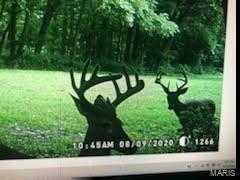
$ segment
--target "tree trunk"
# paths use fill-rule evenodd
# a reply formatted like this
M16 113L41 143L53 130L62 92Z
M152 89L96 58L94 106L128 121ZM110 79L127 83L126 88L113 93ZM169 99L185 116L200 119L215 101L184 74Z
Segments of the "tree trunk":
M29 25L30 15L32 8L33 7L29 7L29 10L26 10L25 13L25 18L23 30L21 36L19 40L19 46L17 52L17 57L21 56L24 52L24 48L23 50L25 44L27 40L29 29ZM27 0L27 3L29 3L29 0Z
M66 48L67 44L67 39L68 33L67 29L68 25L68 11L65 7L63 11L64 15L63 19L62 24L63 22L62 27L62 37L61 41L62 39L61 44L61 53L62 55L66 55L67 47Z
M133 36L134 38L133 34L134 28L132 27L133 28L129 28L127 34L126 43L126 47L124 57L125 60L128 64L132 59L132 52L133 44L132 46L133 42Z
M141 40L141 35L139 25L136 25L136 29L134 30L136 30L135 35L133 46L132 59L134 64L135 63L136 63L138 58L139 52L139 47Z
M90 25L89 24L91 31L89 32L87 32L86 41L86 59L95 59L96 55L96 34L95 30L96 32L95 25L95 21L94 19Z
M17 63L15 58L16 54L16 24L17 8L17 2L15 1L13 1L11 6L10 23L9 35L10 45L10 52L9 61L9 65L14 66L12 67L16 66Z
M203 71L202 66L202 59L203 51L200 51L197 56L196 55L197 61L195 63L194 68L193 66L192 72L196 74L202 74Z
M103 20L102 21L101 28L98 32L97 39L97 48L96 46L97 53L96 51L97 55L97 59L95 59L99 62L100 62L106 58L108 57L108 48L109 42L108 42L110 34L109 35L108 23L105 19Z
M36 44L35 51L36 54L40 54L42 50L42 48L45 42L45 40L47 33L48 28L51 22L52 18L60 5L61 1L62 0L48 0L46 10L43 18L42 25L39 32L38 39Z
M106 48L107 53L106 51L107 54L106 54L109 60L112 61L114 57L114 53L112 52L114 52L113 47L113 29L112 31L109 27L107 33L108 34L107 39L107 50ZM111 28L111 25L110 26Z
M122 52L121 44L122 42L122 25L120 25L118 36L117 45L116 43L116 48L117 52L116 59L118 62L121 62L122 58L121 56Z
M73 59L74 59L76 51L76 43L79 35L81 23L81 18L85 8L86 2L86 0L82 0L81 7L79 13L79 15L78 20L75 27L75 32L73 36L71 49L71 53L70 58Z
M165 67L169 67L171 62L170 63L169 53L171 49L174 39L173 37L172 37L168 39L165 45L161 58L158 65L158 68L161 62L162 62Z
M9 33L10 24L8 24L8 25L4 31L0 41L0 53L1 55L2 50L3 49L5 40L7 36L8 31Z
M68 56L70 54L71 57L71 50L72 44L72 40L74 36L74 26L75 12L73 9L70 14L70 29L68 41L68 45L67 50L68 48L67 52Z
M143 42L141 44L139 55L139 60L138 64L142 66L143 68L144 66L144 62L146 55L146 50L148 46L149 42L148 38L144 33L143 38Z

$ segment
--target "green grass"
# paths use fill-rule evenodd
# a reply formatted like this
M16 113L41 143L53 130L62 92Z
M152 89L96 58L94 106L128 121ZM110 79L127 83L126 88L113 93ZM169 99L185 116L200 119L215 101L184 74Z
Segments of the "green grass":
M85 117L81 116L77 110L69 94L73 93L70 83L69 74L64 72L34 71L12 70L0 70L0 140L1 142L21 151L39 157L57 157L61 155L66 157L71 156L75 156L79 153L72 149L72 142L82 142L87 129L87 125ZM144 76L145 86L144 90L122 103L117 110L118 115L123 122L125 130L131 138L136 140L165 139L173 139L178 137L177 129L181 127L174 113L168 110L167 106L166 96L160 87L154 83L155 76ZM186 95L180 98L183 100L194 99L211 98L216 102L217 108L216 116L219 120L220 115L222 83L222 76L218 75L202 75L200 76L191 76L189 79L189 89ZM115 92L111 83L104 83L93 88L86 94L92 102L99 93L112 99L114 98ZM175 152L177 148L171 147L166 148L139 148L138 152L139 154ZM171 80L173 86L175 81L178 77L165 77L164 82ZM121 89L125 89L125 82L120 80Z

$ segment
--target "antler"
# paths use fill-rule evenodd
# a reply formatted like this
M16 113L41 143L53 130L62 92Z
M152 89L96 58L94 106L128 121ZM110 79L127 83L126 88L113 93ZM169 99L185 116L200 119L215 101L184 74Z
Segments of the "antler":
M179 78L178 80L182 81L183 82L184 82L179 88L177 83L176 82L177 91L179 91L184 88L187 84L188 83L188 79L184 70L181 71L183 72L181 72L184 77L184 79Z
M126 80L127 90L125 93L121 93L120 90L115 78L113 81L113 82L116 92L116 98L112 103L115 108L122 102L131 96L142 90L144 87L144 82L143 80L139 80L139 77L137 73L135 73L136 85L135 87L132 86L130 80L129 75L125 67L123 67L123 73L124 75Z
M168 93L170 92L169 87L170 89L170 81L168 82L168 86L166 87L161 81L162 77L162 73L160 71L157 75L157 77L155 83L161 85L165 92Z
M81 102L86 108L93 107L93 105L84 97L84 93L90 88L98 84L108 81L115 81L121 78L123 76L121 75L112 75L100 77L97 76L97 72L99 71L100 67L98 64L94 69L92 74L89 80L87 82L86 77L87 71L90 64L90 60L88 60L85 64L83 70L82 69L81 83L79 89L76 85L74 77L74 73L72 69L70 73L71 77L71 80L72 86L74 90L79 97Z

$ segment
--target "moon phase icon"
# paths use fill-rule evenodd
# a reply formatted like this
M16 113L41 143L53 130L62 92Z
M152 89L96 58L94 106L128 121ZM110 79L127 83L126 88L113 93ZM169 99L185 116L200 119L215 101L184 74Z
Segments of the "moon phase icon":
M186 136L182 136L179 141L179 145L183 147L186 147L190 142L190 138Z

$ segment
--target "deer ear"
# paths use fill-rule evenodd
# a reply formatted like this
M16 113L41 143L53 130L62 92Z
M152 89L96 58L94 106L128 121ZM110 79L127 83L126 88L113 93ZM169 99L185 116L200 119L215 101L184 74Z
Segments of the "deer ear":
M179 91L178 93L181 95L184 94L188 91L188 88L184 88L180 90Z

